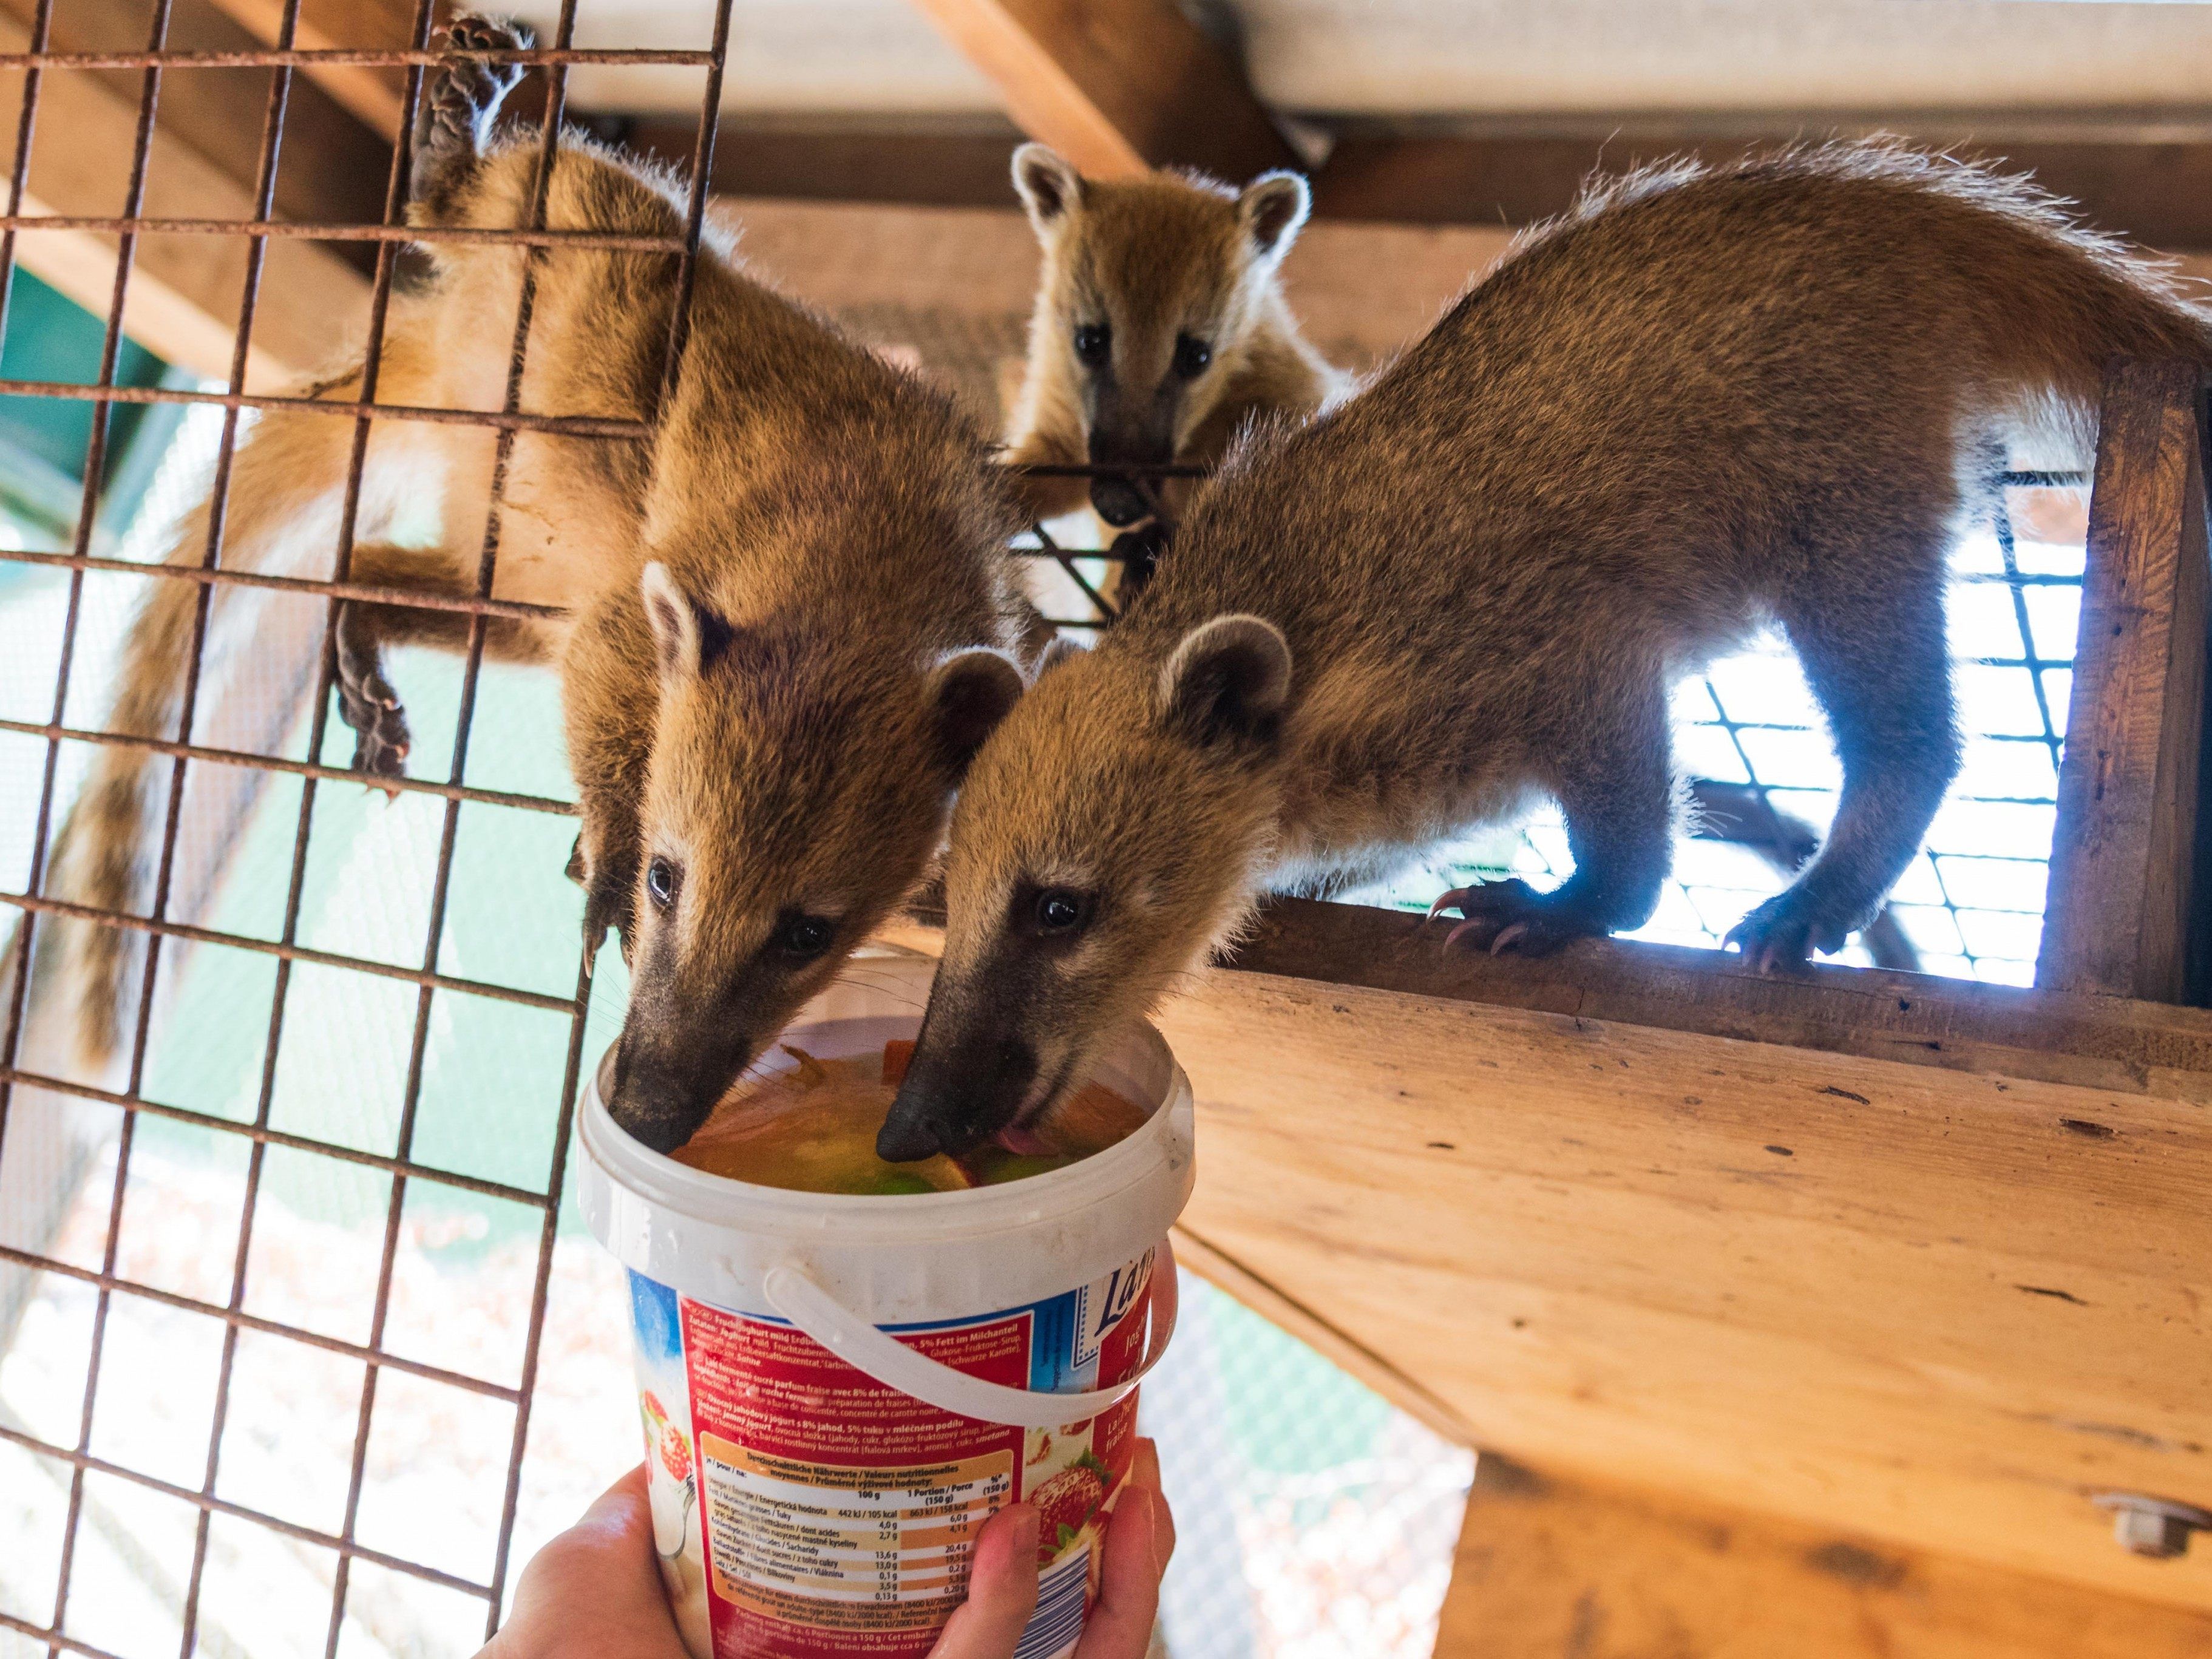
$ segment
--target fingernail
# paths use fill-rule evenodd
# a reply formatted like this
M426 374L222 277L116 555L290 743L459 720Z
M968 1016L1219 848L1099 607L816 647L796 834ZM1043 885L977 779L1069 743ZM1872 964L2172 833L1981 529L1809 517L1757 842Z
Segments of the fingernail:
M1016 1506L1014 1527L1015 1543L1018 1553L1032 1555L1038 1545L1040 1531L1040 1513L1035 1507L1024 1504Z

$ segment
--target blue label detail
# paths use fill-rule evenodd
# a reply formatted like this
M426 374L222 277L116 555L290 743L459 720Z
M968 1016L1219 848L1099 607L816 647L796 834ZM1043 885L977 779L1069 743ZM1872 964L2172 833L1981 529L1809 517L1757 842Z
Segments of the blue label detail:
M653 1361L663 1361L680 1356L682 1328L677 1291L632 1270L628 1272L635 1333L640 1352Z
M1079 1380L1074 1376L1071 1359L1080 1324L1080 1291L1067 1292L1033 1306L1030 1389L1039 1391L1057 1391Z

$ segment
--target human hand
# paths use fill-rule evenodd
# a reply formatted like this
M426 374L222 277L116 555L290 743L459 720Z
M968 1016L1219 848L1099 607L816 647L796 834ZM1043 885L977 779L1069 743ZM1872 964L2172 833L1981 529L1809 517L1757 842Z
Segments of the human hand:
M646 1467L641 1463L609 1487L574 1526L549 1541L532 1559L517 1582L509 1617L477 1659L688 1659L665 1595L655 1554Z
M1074 1659L1145 1659L1157 1613L1160 1583L1176 1541L1172 1517L1160 1490L1159 1467L1154 1442L1140 1438L1127 1481L1115 1502L1105 1542L1099 1601L1092 1608ZM929 1659L1012 1659L1021 1632L1035 1609L1039 1589L1036 1559L1039 1522L1035 1507L1022 1504L1000 1510L978 1532L967 1601L952 1616Z
M518 1581L510 1617L477 1659L688 1659L666 1599L654 1552L646 1471L641 1464L609 1488L575 1525L544 1545ZM1175 1543L1173 1521L1159 1490L1159 1467L1152 1442L1139 1439L1129 1480L1115 1504L1103 1561L1100 1600L1091 1613L1075 1659L1144 1659L1157 1610L1159 1583ZM929 1659L1010 1659L1036 1601L1038 1519L1032 1505L1004 1509L981 1528L972 1564L969 1598L948 1624Z

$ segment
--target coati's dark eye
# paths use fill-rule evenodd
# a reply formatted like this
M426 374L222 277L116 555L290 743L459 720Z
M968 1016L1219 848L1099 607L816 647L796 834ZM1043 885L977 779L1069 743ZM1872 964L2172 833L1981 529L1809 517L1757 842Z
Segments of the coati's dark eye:
M647 873L647 886L650 896L657 906L664 909L672 904L680 884L680 873L670 861L663 858L655 858L649 864Z
M835 930L831 922L821 917L800 915L788 918L779 927L775 939L776 947L787 957L802 960L817 957L828 949L834 937Z
M1205 371L1211 362L1212 349L1206 341L1188 334L1178 336L1174 359L1174 368L1176 374L1185 379L1194 379Z
M1036 895L1032 911L1035 925L1039 933L1048 936L1067 936L1085 926L1090 919L1093 902L1090 895L1062 889L1047 889Z
M1073 347L1079 357L1087 363L1097 364L1103 362L1108 356L1110 345L1110 331L1104 324L1083 324L1075 328L1073 338Z

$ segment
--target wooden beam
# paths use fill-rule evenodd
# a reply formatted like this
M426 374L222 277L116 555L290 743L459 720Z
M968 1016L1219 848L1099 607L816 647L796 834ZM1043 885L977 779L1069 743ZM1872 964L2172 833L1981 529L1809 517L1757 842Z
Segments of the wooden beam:
M2192 364L2121 362L2109 371L2103 403L2077 651L2037 981L2048 988L2172 1002L2184 996L2193 882L2209 619L2212 619L2212 551L2208 551L2200 373Z
M1158 1017L1199 1099L1199 1186L1182 1224L1227 1262L1441 1406L1486 1450L2162 1602L2212 1609L2212 1550L2154 1562L2120 1551L2094 1497L2112 1489L2212 1504L2212 1242L2202 1214L2212 1174L2212 1012L1842 968L1763 981L1715 952L1595 942L1533 963L1443 953L1440 932L1407 915L1295 902L1272 907L1236 959Z
M1562 210L1593 170L1616 172L1648 161L1686 155L1723 162L1753 149L1828 137L1893 134L2012 172L2033 173L2048 190L2078 204L2091 223L2149 246L2174 250L2212 248L2212 127L2197 111L2179 120L2162 112L2117 112L2094 116L2017 112L1811 111L1595 119L1534 117L1476 123L1364 121L1340 125L1329 158L1315 179L1317 216L1411 223L1530 223Z
M2212 1616L1895 1546L1833 1528L1797 1524L1671 1495L1538 1474L1493 1456L1480 1462L1439 1622L1437 1659L2191 1659L2212 1650Z
M1085 173L1101 178L1131 176L1158 166L1192 165L1238 181L1269 168L1299 164L1230 54L1202 32L1173 0L915 0L960 52L999 88L1008 112L1024 132L1053 146Z
M295 31L295 47L302 50L349 48L403 48L410 45L416 9L412 0L302 0ZM326 64L309 68L305 74L336 102L387 142L397 138L404 112L405 70L385 67ZM274 43L281 29L286 0L213 0L221 9L263 43Z
M296 75L288 99L274 208L279 216L301 220L374 222L382 217L391 147L389 137L373 131L327 94L311 76ZM158 131L164 140L177 140L250 190L258 171L271 71L264 69L197 68L169 70L161 80ZM143 50L150 16L150 0L73 0L54 7L49 41L57 51ZM208 0L172 0L167 40L174 51L246 52L268 44ZM94 71L88 77L135 108L143 82L140 70ZM35 9L35 0L0 0L0 8L27 27ZM366 270L371 263L368 249L350 246L344 251ZM84 74L57 72L56 80ZM112 188L120 197L121 173Z
M210 378L228 378L247 258L243 237L176 234L140 237L125 317L125 331L166 360ZM101 216L121 211L138 116L136 88L124 94L106 73L54 70L44 76L29 173L27 213ZM261 285L248 371L251 388L265 391L325 364L364 318L369 283L352 263L324 246L280 239L270 243ZM246 218L253 210L251 174L242 179L183 137L170 118L196 106L188 88L165 87L143 206L148 216ZM98 233L28 228L16 237L16 256L21 264L100 316L106 314L114 287L116 239ZM24 77L20 71L0 71L0 168L11 167ZM26 50L29 31L14 9L21 0L0 0L0 51ZM255 133L265 100L266 71L252 71L264 92L234 104L234 113L248 109ZM296 152L304 191L315 176L312 146ZM362 218L349 197L320 217ZM165 78L174 86L198 74L235 74L239 71L179 71ZM293 206L313 210L313 198L294 194ZM381 217L380 199L367 218Z
M1335 144L1315 176L1317 222L1490 228L1521 226L1562 211L1589 174L1680 154L1724 161L1753 149L1841 131L1890 131L2036 178L2098 227L2170 253L2212 249L2212 122L2116 118L2092 127L2059 117L1996 112L1982 119L1905 112L1860 118L1818 112L1565 123L1556 118L1466 125L1334 123ZM734 112L725 117L717 149L717 189L740 195L918 205L994 207L1010 200L1005 158L1024 134L1009 121L970 116ZM599 118L673 161L689 161L696 118L606 111Z

